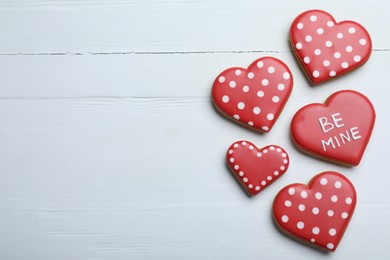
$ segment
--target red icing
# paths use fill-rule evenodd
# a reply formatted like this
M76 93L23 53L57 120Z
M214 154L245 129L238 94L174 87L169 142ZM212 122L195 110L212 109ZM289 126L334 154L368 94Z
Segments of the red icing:
M321 248L330 251L335 251L344 233L353 214L356 204L356 192L351 182L344 176L335 172L324 172L314 176L308 185L298 184L292 184L287 186L280 191L275 198L273 205L273 214L274 220L280 229L293 237Z
M253 62L247 69L236 67L230 68L224 71L218 76L214 82L212 90L212 96L215 106L226 116L251 128L265 132L269 132L275 122L288 99L292 90L293 84L293 80L291 72L285 63L275 58L271 57L263 57Z
M287 171L289 164L289 158L287 152L279 146L272 145L259 149L255 145L248 141L239 141L232 144L227 151L226 158L228 164L234 175L250 195L256 195L261 191L271 184Z
M334 93L326 100L325 104L311 104L304 107L299 110L292 119L291 128L291 133L294 140L297 145L304 150L320 157L341 163L355 166L359 164L370 138L374 125L376 116L374 108L369 99L359 92L349 90L345 90Z
M292 48L313 84L324 82L334 77L339 76L357 68L362 65L369 59L372 49L372 44L370 36L363 26L353 21L344 21L337 23L331 15L323 11L317 10L312 10L300 14L294 21L290 29L290 40Z

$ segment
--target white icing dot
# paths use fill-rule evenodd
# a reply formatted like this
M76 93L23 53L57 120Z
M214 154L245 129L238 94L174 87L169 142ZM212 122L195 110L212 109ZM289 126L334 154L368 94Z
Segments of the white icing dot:
M266 126L264 126L261 128L265 131L268 131L270 129Z
M285 157L283 158L287 157L287 154L286 153L282 153L282 157Z
M284 72L283 74L283 78L287 80L290 78L290 74L288 72Z
M313 15L311 16L310 17L310 21L314 22L317 21L317 16Z
M347 197L345 201L346 203L347 204L351 204L352 202L352 200L349 196L348 199Z
M340 181L336 181L334 185L336 189L337 187L337 189L341 188L342 185Z
M259 151L257 154L257 158L258 156L260 158L262 155Z
M271 151L275 150L275 147L274 146L270 146L270 150L273 150Z
M242 171L240 171L239 174L241 177L244 176L244 172Z
M236 160L234 158L230 158L230 162L232 163Z
M229 152L229 154L233 154L233 150L229 150L228 154Z
M335 246L331 243L328 243L327 246L328 249L332 250L334 247Z
M278 103L280 100L281 99L277 96L273 96L272 99L272 100L274 103Z
M242 143L242 145L246 146L244 145L248 144L244 141Z
M221 83L225 82L225 77L224 76L220 76L218 80L219 80L220 84Z
M277 88L279 89L277 90L283 91L285 89L285 85L281 83L279 84L278 84Z
M234 168L236 170L240 169L239 168L239 165L235 165Z
M272 180L272 176L268 176L267 179L267 180L271 181Z
M302 44L298 42L296 45L296 49L299 49L297 50L302 49Z
M306 56L307 57L303 57L305 58L303 59L305 64L306 64L310 63L310 58Z
M348 62L344 62L340 65L343 66L341 67L345 69L349 67L349 66Z
M304 222L300 221L297 223L297 228L299 229L303 229L304 227Z
M274 175L277 176L279 175L279 172L278 171L274 171Z
M248 87L247 85L243 87L243 92L246 92L244 93L249 92L249 85Z
M289 217L287 215L283 215L281 219L282 219L282 222L287 223L289 221Z
M262 181L261 184L261 185L265 186L266 185L266 181Z
M334 211L332 210L328 210L327 214L330 218L331 217L334 215Z
M328 182L329 181L325 178L322 178L320 181L320 182L322 185L326 185Z
M235 145L234 143L234 148L238 148L239 145L236 143Z
M280 169L280 170L284 171L285 170L285 166L281 166Z
M329 235L333 236L336 235L336 229L332 228L330 229L329 230Z
M251 184L248 185L249 188L253 188L253 185Z
M326 41L325 45L328 47L330 47L334 44L332 42L328 40L329 41Z
M319 214L319 208L315 207L312 209L312 213L316 215Z
M237 76L241 75L241 70L237 69L235 72L236 77Z
M292 204L290 200L286 200L284 203L286 207L291 207L292 205Z
M249 148L249 150L253 150L255 148L251 145L247 148Z
M336 76L336 72L334 71L330 71L329 75L332 77Z
M315 198L319 200L322 198L322 194L320 192L316 192L315 194Z
M338 198L336 195L333 195L331 198L332 203L333 202L337 202Z
M321 50L319 49L315 49L314 54L318 56L319 55L321 54Z
M307 198L308 196L307 192L306 191L302 191L301 194L302 199L303 198Z
M337 59L341 57L341 53L339 52L335 52L334 55L335 58Z
M318 70L314 70L316 71L313 71L313 77L317 78L321 75L320 74Z
M253 79L254 77L254 73L250 72L251 73L247 73L249 74L247 75L249 79Z
M277 152L281 152L282 151L281 148L277 148L277 150L276 148Z
M356 29L352 27L351 26L348 30L348 31L350 34L354 34L356 31Z
M328 27L333 27L334 26L334 22L332 21L328 21L327 24Z
M236 82L235 81L231 81L230 80L229 85L231 88L235 88L236 86Z
M295 189L293 188L289 188L288 192L290 195L294 195L295 193Z
M240 118L239 115L235 114L234 116L233 114L233 118L237 120L241 119Z
M239 102L237 106L239 110L240 109L241 110L245 108L245 103L243 102Z
M366 39L363 38L359 40L359 44L363 46L367 43Z
M274 115L272 113L268 113L270 114L267 114L267 119L269 120L273 120L274 119Z
M300 204L298 207L298 208L300 211L304 211L305 209L305 205L304 204Z
M359 62L361 59L362 58L358 55L355 55L357 56L353 56L355 57L353 58L355 62Z
M318 227L314 227L312 230L312 233L316 235L319 234L320 230Z
M313 243L316 241L314 240L316 239L312 238L309 240Z
M347 46L346 49L347 52L352 52L353 49L352 46Z
M348 217L348 213L347 212L343 212L341 215L341 218L346 219Z
M248 179L247 178L243 178L243 180L244 182L248 182Z
M311 35L307 35L305 38L306 43L307 42L311 42L312 40L312 36Z
M324 60L323 63L324 66L327 67L331 64L330 63L329 60Z
M268 73L273 74L275 72L275 68L272 66L271 65L268 69Z
M325 32L324 31L322 28L318 28L317 31L318 34L321 35Z
M229 96L225 95L222 97L223 104L224 103L228 103L229 101Z
M263 97L264 96L264 92L262 91L258 91L257 94L258 97Z
M260 114L261 110L259 107L254 107L253 109L253 113L257 115Z
M264 65L263 61L259 61L258 63L257 61L257 66L258 68L262 68Z
M343 34L342 33L338 33L337 36L338 39L342 39L343 38Z
M268 151L269 150L265 149L264 148L263 153L268 153Z
M263 79L261 82L261 83L263 86L267 86L269 83L268 79Z
M249 121L248 124L250 126L254 126L254 123L251 121Z
M260 188L261 187L257 186L255 188L256 191L260 190Z

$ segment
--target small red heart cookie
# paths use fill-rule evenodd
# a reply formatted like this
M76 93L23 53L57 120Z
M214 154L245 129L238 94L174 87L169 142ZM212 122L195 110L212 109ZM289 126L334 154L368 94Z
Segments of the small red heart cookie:
M272 57L263 57L253 62L247 69L236 67L230 68L222 72L216 79L213 85L212 92L213 103L220 112L226 116L235 120L242 124L251 128L265 132L269 132L274 124L288 99L292 90L293 84L293 79L290 69L281 61Z
M369 59L372 49L372 44L370 36L363 26L353 21L344 21L337 23L331 15L321 10L312 10L300 14L294 21L290 29L290 41L293 50L307 74L313 84L318 84L326 81L334 77L339 76L355 69L361 66Z
M271 184L286 172L289 166L289 158L287 152L279 146L274 145L270 145L260 149L250 142L248 141L237 141L230 146L227 152L226 157L227 162L234 175L250 195L254 196Z
M335 251L346 229L353 214L356 204L356 192L351 182L344 176L335 172L324 172L314 176L307 186L302 184L292 184L287 186L280 191L275 198L273 205L273 217L278 227L288 235L325 250L331 251Z
M373 106L367 97L360 93L350 90L345 90L334 93L326 100L324 104L310 104L302 108L294 115L291 125L291 131L292 137L297 146L307 152L331 161L354 166L359 164L369 140L374 126L376 114Z

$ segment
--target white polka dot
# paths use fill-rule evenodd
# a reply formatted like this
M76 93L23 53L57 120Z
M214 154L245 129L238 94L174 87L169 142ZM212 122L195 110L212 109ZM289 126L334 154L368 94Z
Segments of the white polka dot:
M283 73L283 78L287 80L290 78L290 74L288 72L284 72L286 73Z
M336 181L334 185L336 189L337 187L337 189L341 188L342 185L340 181Z
M353 49L352 46L347 46L346 49L347 52L352 52Z
M337 202L338 198L336 195L333 195L331 198L332 203L333 202Z
M338 33L337 36L338 39L342 39L343 38L343 34L342 33Z
M276 148L277 152L281 152L282 151L281 148L277 148L277 150Z
M298 23L297 26L297 27L300 31L303 27L303 23Z
M320 74L318 70L314 70L316 71L313 71L313 77L317 78L321 75Z
M333 27L334 26L334 22L332 21L328 21L327 24L328 27Z
M271 151L275 150L275 147L274 146L270 146L270 150L273 150Z
M220 84L221 83L225 82L225 77L224 76L220 76L218 80L219 80Z
M346 197L345 203L347 204L351 204L352 202L352 200L349 196L347 199Z
M268 69L268 73L273 74L275 72L275 68L272 66L271 65Z
M229 154L233 154L233 150L229 150L228 154L229 152Z
M238 148L239 145L236 143L235 145L234 143L234 148Z
M307 35L305 38L306 43L307 42L311 42L312 40L312 36L311 35Z
M240 118L239 115L235 114L234 116L233 114L233 118L237 120L241 119Z
M302 44L298 42L296 45L296 49L299 49L297 50L302 49Z
M302 191L301 194L302 199L303 198L307 198L308 196L307 192L306 191Z
M240 169L239 168L239 165L235 165L234 168L236 170Z
M287 164L288 162L287 158L286 160L285 158L283 161L284 164Z
M270 129L266 126L264 126L263 125L262 130L267 131Z
M286 158L287 156L287 154L286 153L282 153L282 157Z
M341 57L341 53L339 52L335 52L334 55L335 58L337 59Z
M313 243L316 241L314 240L316 239L312 238L309 240Z
M294 195L295 193L295 189L293 188L289 188L288 192L290 195Z
M239 110L240 109L241 110L245 108L245 103L243 102L239 102L237 106Z
M248 144L244 141L242 143L242 145L246 146L244 145Z
M264 92L262 91L258 91L257 94L258 97L263 97L264 96Z
M249 85L248 87L247 85L243 87L243 92L247 93L248 91L249 93Z
M310 58L306 56L307 57L303 57L305 58L303 59L305 64L309 64L310 62Z
M328 210L327 214L330 218L331 217L334 215L334 211L332 210Z
M320 192L316 192L315 194L315 198L318 200L320 200L322 198L322 194Z
M341 214L341 218L346 219L348 217L348 213L344 212Z
M300 211L304 211L305 209L305 205L304 204L300 204L298 207L298 208Z
M268 79L263 79L261 82L261 83L263 86L267 86L269 83Z
M265 65L264 64L262 61L258 61L257 63L257 67L260 68L261 68Z
M261 185L265 186L266 185L266 181L262 181L261 184Z
M349 67L349 66L348 62L344 62L340 65L343 66L341 67L345 69Z
M330 63L329 60L324 60L323 63L324 66L327 67L331 64Z
M235 88L236 86L236 82L235 81L231 81L230 80L229 85L231 88Z
M321 35L325 32L324 31L322 28L318 28L317 31L318 34Z
M327 248L331 250L334 249L334 245L332 243L328 243L327 246Z
M329 235L334 236L336 235L336 229L332 228L330 229L329 230Z
M348 31L350 34L354 34L356 31L356 29L352 27L351 26L348 30Z
M290 200L286 200L284 203L286 207L291 207L292 205L292 204Z
M319 49L315 49L314 54L318 56L319 55L321 54L321 50Z
M310 21L314 22L317 21L317 16L313 15L311 16L310 17Z
M328 182L329 181L325 178L322 178L320 181L320 182L322 185L326 185Z
M328 40L329 41L326 41L325 45L328 47L330 47L334 44L332 42Z
M290 220L289 219L287 215L283 215L281 219L282 219L282 222L286 223Z
M260 114L261 110L259 107L254 107L253 109L253 113L257 115Z
M361 58L359 55L355 55L357 56L353 56L355 57L353 58L355 62L360 62Z
M312 209L312 213L316 215L319 214L319 208L315 207Z
M279 84L278 84L277 88L279 89L277 90L283 91L285 89L285 85L281 83Z
M249 148L249 150L253 150L255 148L251 145L247 148Z
M239 174L241 177L244 176L244 172L242 171L240 171Z
M249 79L253 79L254 77L254 73L250 72L251 73L247 73L249 74L247 75Z
M329 76L333 77L336 76L336 72L334 71L330 71Z
M262 155L259 151L257 154L257 158L258 156L260 158Z
M243 178L243 180L244 182L248 182L248 179L247 178Z
M248 185L249 188L253 188L253 185L251 184Z
M281 171L284 171L285 169L284 165L283 167L282 165L280 168Z
M304 227L304 222L300 221L297 223L297 228L299 229L303 229Z
M235 75L239 76L240 74L241 76L241 70L238 69L235 71Z
M269 150L265 149L264 148L263 153L268 153L268 151Z
M268 113L270 114L267 114L267 119L269 120L273 120L274 119L274 115L272 113Z
M251 121L249 121L248 124L250 126L254 126L254 123Z
M230 158L230 162L232 163L236 160L234 158Z
M271 181L272 180L272 176L268 176L267 179L267 180Z
M274 175L277 176L279 175L279 172L278 171L274 171Z
M222 97L223 104L224 103L228 103L229 101L229 96L225 95Z
M272 99L272 100L274 103L278 103L280 100L281 99L277 96L273 96Z
M320 230L318 227L314 227L312 230L312 233L316 235L319 234Z
M257 186L255 188L256 191L260 190L260 188L261 187Z
M359 40L359 44L363 46L367 43L366 39L363 38Z

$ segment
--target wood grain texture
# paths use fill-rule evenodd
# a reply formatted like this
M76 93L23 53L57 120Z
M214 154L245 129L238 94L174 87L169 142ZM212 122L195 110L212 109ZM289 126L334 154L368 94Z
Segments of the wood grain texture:
M0 0L0 123L0 259L190 259L296 259L297 254L302 259L390 259L389 219L390 215L389 191L388 187L390 167L387 163L389 157L390 95L387 70L390 59L389 15L390 3L384 0L347 0L334 2L312 1L186 1L172 0L138 1L131 0L13 1ZM326 170L343 172L354 184L358 193L358 204L349 228L336 253L324 254L293 241L280 233L273 224L271 216L271 203L277 192L287 184L308 181L314 174ZM288 129L292 116L302 106L312 102L321 102L332 93L342 89L354 89L368 95L377 110L376 126L360 167L348 168L321 161L300 153L291 142ZM313 8L322 8L334 14L337 19L354 19L365 25L373 37L375 51L367 64L347 76L317 87L310 87L289 49L286 33L292 20L299 12ZM248 66L254 59L270 54L281 59L290 67L295 78L294 90L282 114L269 134L261 135L233 124L216 113L211 103L211 84L218 73L230 66ZM226 148L238 139L247 139L259 146L277 144L288 150L291 160L290 168L285 175L255 198L248 198L230 174L224 161Z

